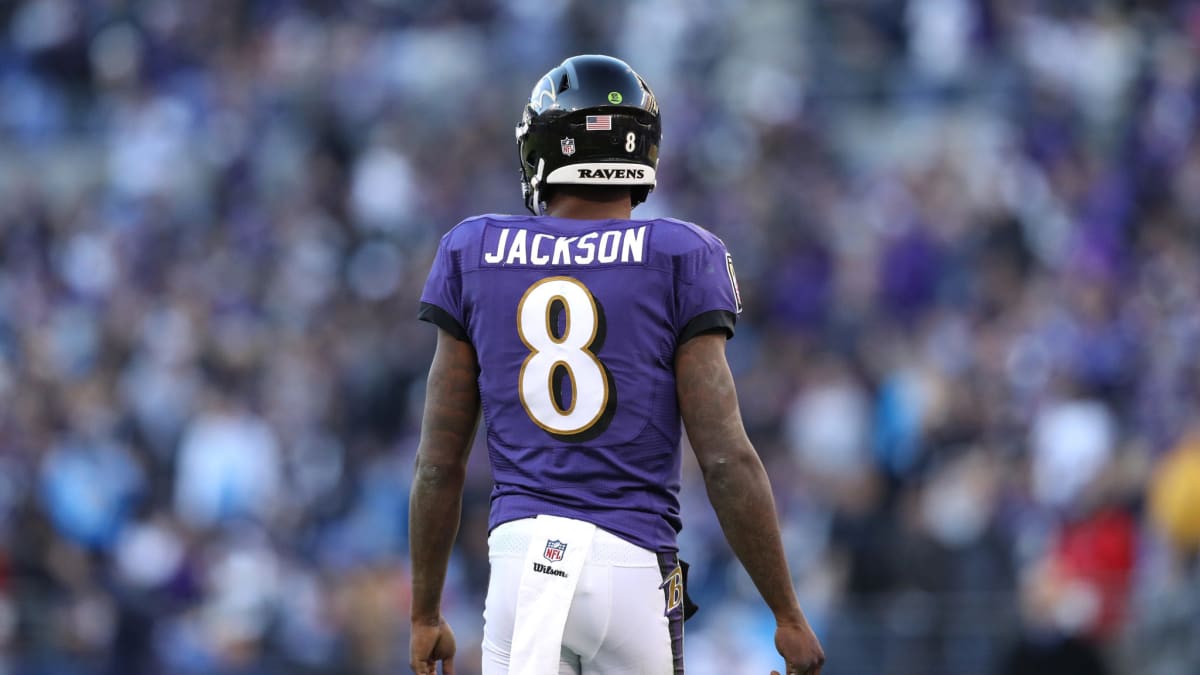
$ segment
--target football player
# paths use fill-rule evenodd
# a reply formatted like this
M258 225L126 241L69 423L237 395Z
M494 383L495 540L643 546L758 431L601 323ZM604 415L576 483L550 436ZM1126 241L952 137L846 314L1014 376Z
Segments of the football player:
M494 482L489 521L490 580L484 614L483 673L682 673L682 625L687 603L676 541L680 521L681 416L725 536L776 618L775 642L790 675L818 673L825 656L794 594L767 475L743 428L724 343L733 334L740 303L731 260L722 241L699 226L672 219L633 220L630 213L654 188L661 132L658 103L647 84L625 62L603 55L572 56L537 81L516 131L525 201L533 216L485 215L463 221L443 237L421 299L419 317L440 328L430 373L411 501L412 613L411 666L417 673L453 672L454 636L440 611L442 589L459 521L466 463L479 416L483 415Z

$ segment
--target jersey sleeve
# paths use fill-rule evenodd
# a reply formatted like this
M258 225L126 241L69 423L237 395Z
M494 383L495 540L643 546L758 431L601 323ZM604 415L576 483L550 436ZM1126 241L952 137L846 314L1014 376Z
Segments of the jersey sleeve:
M452 238L447 234L441 241L421 296L418 319L431 323L445 330L459 340L470 341L465 326L462 297L462 271L450 243Z
M724 332L727 338L732 338L737 315L742 311L732 259L724 245L719 239L712 237L704 246L684 254L679 261L676 294L677 340L680 344L702 333L717 330Z

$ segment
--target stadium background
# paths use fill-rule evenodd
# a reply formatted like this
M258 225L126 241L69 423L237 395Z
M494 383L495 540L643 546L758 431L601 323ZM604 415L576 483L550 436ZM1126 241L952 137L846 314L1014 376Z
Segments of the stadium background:
M797 585L836 674L1200 673L1198 533L1200 353L1200 9L1190 2L911 0L571 2L561 1L18 0L0 3L0 674L407 673L406 501L433 330L413 317L437 237L467 214L521 211L512 128L531 83L567 55L597 50L628 59L654 87L666 116L659 189L635 215L669 215L702 223L726 240L737 262L746 309L730 349L747 426L773 478ZM690 673L764 673L774 664L770 617L722 541L693 464L687 467L682 545L701 612L687 629ZM460 672L475 673L486 567L485 524L489 478L477 448L444 606L460 642Z

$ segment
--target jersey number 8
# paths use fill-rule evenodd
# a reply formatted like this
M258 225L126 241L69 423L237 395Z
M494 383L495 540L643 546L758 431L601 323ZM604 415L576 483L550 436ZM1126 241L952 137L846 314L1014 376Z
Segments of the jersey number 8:
M521 368L518 380L518 392L522 405L534 423L557 437L571 437L590 431L601 419L610 406L610 373L590 349L604 329L604 319L594 297L585 285L571 277L557 276L540 280L529 287L518 304L517 325L520 338L530 351ZM570 402L564 404L563 381L569 382Z

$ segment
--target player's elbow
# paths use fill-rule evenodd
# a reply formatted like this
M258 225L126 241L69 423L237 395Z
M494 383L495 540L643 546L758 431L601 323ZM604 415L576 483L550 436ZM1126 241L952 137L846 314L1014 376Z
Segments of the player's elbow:
M737 445L722 448L718 451L698 455L698 460L704 480L710 486L720 486L730 483L736 483L740 477L746 476L751 472L761 469L761 463L752 447Z
M465 480L465 463L456 461L436 460L426 456L418 451L414 473L414 486L437 489L457 486L461 487Z

